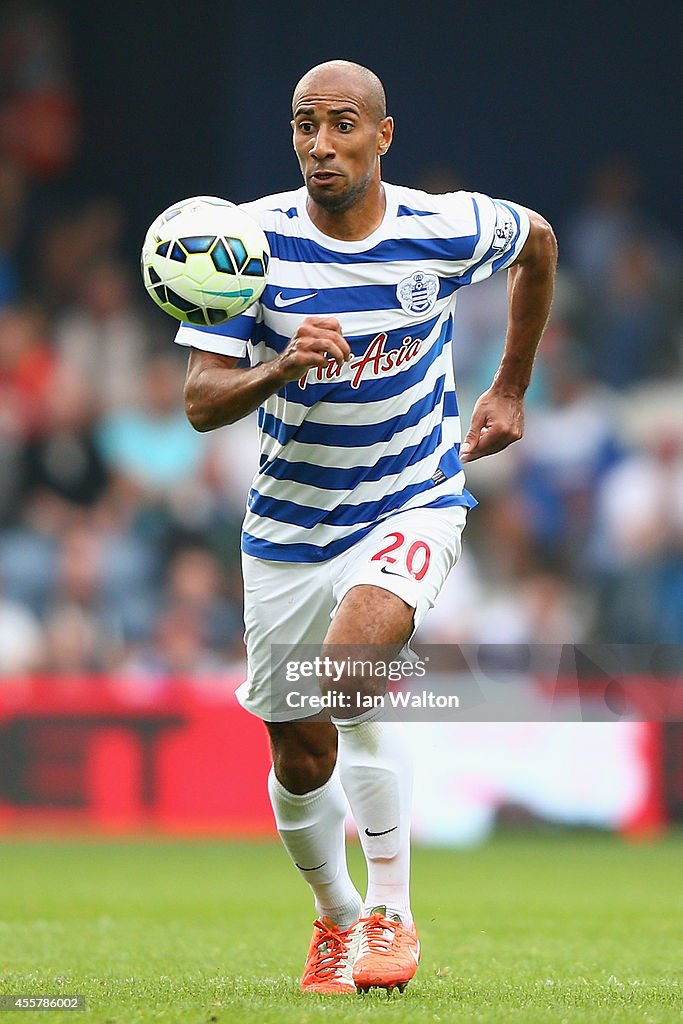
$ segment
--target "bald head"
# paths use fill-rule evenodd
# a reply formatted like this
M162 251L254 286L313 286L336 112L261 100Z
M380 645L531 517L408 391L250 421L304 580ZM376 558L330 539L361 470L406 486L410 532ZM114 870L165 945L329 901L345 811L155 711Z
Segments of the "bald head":
M381 81L375 73L360 64L344 60L331 60L318 65L309 70L299 81L293 93L292 108L294 113L300 97L313 91L318 87L327 87L336 83L342 87L352 87L357 94L360 101L370 115L378 121L386 117L386 100L385 91Z

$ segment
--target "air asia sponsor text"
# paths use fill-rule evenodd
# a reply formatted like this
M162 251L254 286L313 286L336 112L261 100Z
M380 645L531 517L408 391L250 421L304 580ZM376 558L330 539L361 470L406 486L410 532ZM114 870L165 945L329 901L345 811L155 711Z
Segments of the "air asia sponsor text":
M371 340L362 356L340 366L332 359L326 367L311 368L297 381L302 391L308 384L331 381L340 378L345 369L351 374L350 385L356 390L364 379L376 377L400 367L416 358L419 353L423 339L406 336L399 348L385 350L388 335L384 332L377 335Z

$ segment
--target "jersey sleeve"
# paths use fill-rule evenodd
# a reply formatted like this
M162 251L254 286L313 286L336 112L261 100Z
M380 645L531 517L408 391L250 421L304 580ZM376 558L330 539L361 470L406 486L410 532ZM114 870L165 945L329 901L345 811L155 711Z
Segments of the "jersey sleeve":
M187 347L191 347L225 356L243 357L247 350L247 345L254 332L255 326L260 317L260 303L257 303L246 311L222 324L211 327L203 327L186 324L181 324L174 340L176 344Z
M528 215L524 208L508 200L496 199L477 193L468 193L473 207L476 239L473 252L465 267L454 275L460 283L464 285L485 280L496 272L510 266L519 255L529 234L530 225Z

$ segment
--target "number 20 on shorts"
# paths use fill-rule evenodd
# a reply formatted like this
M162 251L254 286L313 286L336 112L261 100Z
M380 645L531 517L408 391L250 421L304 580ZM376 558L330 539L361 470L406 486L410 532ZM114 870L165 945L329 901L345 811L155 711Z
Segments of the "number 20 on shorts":
M428 571L431 555L430 547L424 540L416 540L410 545L405 553L405 564L409 574L417 581L422 580ZM383 561L394 564L402 557L406 544L405 535L398 531L386 534L383 540L391 542L373 555L370 561ZM397 557L394 556L393 552L397 552Z

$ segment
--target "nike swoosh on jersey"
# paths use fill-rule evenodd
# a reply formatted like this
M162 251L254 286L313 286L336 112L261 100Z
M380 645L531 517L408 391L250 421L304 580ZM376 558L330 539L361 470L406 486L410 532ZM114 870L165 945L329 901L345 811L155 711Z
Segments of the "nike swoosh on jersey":
M278 308L285 308L299 303L316 296L318 292L311 293L301 296L296 296L289 298L285 298L282 294L282 292L278 292L274 300L274 305Z
M372 832L365 828L365 834L370 837L374 837L381 836L388 834L396 830L399 826L395 826L387 830L378 832Z

